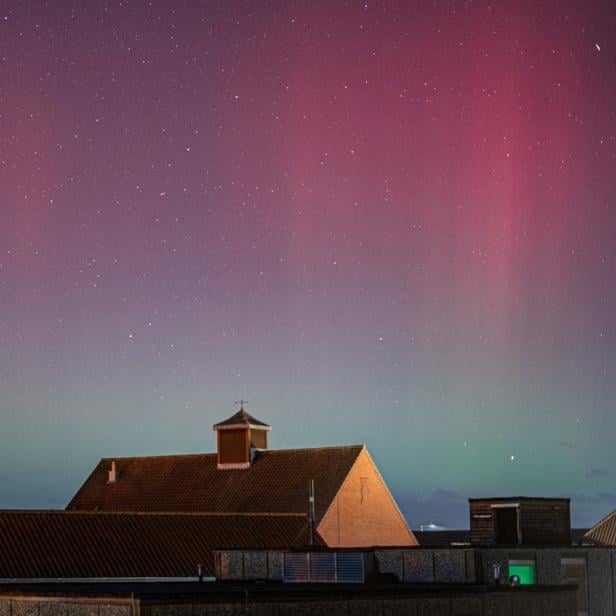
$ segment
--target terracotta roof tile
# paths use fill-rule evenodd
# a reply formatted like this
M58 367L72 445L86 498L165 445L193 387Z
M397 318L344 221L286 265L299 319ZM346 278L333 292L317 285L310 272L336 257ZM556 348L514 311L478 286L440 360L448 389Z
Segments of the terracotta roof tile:
M309 526L306 516L274 514L232 514L122 513L43 511L18 511L0 510L0 578L81 578L104 577L197 577L197 564L202 564L204 575L214 575L214 551L220 549L281 549L306 546L309 542Z
M593 527L585 533L581 539L581 544L586 544L610 546L616 546L616 510L609 514Z
M317 522L322 518L351 469L363 447L363 445L342 447L264 451L259 453L248 469L218 470L216 454L206 454L121 458L114 458L120 478L114 484L107 481L112 459L102 459L68 505L69 510L148 511L168 511L181 512L196 511L233 513L252 512L308 513L308 481L314 478Z

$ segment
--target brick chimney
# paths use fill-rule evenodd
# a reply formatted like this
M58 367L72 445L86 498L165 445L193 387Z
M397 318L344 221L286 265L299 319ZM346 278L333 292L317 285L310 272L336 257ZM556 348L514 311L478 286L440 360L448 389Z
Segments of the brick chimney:
M255 418L245 411L242 404L240 410L227 419L214 425L213 430L217 432L217 463L218 469L244 469L250 467L252 460L252 453L256 450L268 448L268 432L272 427Z

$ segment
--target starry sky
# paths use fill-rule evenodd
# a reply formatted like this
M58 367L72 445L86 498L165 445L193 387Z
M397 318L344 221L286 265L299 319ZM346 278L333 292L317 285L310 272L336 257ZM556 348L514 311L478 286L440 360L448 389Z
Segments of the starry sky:
M366 443L412 527L433 522L465 528L468 497L515 495L572 497L573 524L590 526L616 506L616 51L616 7L611 0L286 1L5 1L0 17L0 507L63 507L100 457L214 451L213 424L234 412L237 398L249 398L248 411L272 425L271 446L278 448Z

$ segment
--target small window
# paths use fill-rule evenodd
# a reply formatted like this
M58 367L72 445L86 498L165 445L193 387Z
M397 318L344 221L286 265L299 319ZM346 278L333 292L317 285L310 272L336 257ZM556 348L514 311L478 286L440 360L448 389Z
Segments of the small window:
M536 584L536 564L534 560L509 560L508 566L509 578L514 575L519 577L520 585L531 585Z

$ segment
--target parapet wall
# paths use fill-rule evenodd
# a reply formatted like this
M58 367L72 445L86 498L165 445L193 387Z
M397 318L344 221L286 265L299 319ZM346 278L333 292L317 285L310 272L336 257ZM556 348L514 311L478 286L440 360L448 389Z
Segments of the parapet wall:
M128 605L108 605L105 598L74 597L68 602L56 596L21 599L0 599L0 616L330 616L417 616L421 615L442 616L508 616L512 614L530 616L575 616L574 590L566 587L555 589L535 588L534 590L505 588L488 591L484 588L458 590L445 588L417 593L380 587L372 589L364 586L347 592L324 587L300 589L268 585L255 591L254 585L246 584L243 588L210 593L206 591L199 596L158 595L156 599L141 600L136 598Z

